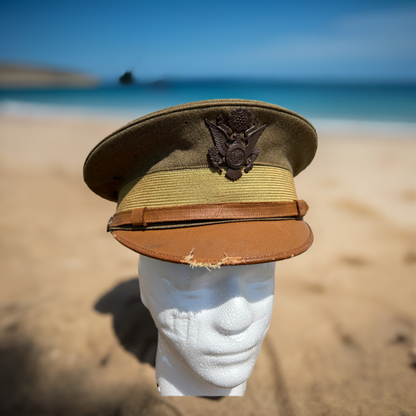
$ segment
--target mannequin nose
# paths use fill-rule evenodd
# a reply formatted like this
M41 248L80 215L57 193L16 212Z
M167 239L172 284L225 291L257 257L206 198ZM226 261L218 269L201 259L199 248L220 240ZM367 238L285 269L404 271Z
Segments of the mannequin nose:
M215 329L220 333L228 335L244 332L254 321L254 315L251 304L246 299L242 293L233 293L231 298L222 304L218 311L217 318L215 325Z

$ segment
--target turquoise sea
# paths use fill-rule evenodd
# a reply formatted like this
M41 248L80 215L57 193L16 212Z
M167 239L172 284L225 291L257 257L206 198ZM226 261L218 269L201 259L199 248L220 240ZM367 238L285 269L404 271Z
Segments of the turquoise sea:
M111 116L123 119L127 121L159 109L187 102L220 98L240 98L264 101L276 104L292 110L310 119L324 119L416 123L416 85L354 84L324 84L232 81L215 81L183 81L163 82L155 84L122 86L123 85L106 85L91 89L0 89L0 112L13 113L23 112L36 114L45 113L74 114L78 113Z

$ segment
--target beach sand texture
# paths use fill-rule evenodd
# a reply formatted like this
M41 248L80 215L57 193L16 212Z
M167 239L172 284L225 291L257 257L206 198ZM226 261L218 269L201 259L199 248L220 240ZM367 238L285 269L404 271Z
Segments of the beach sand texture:
M320 140L317 158L296 180L298 195L311 206L306 219L314 231L316 243L302 256L278 264L275 303L271 325L243 398L162 398L157 391L152 360L156 337L147 312L140 303L136 275L138 256L120 245L105 232L106 223L116 208L113 203L97 198L82 181L82 166L89 150L121 124L114 120L63 120L2 115L0 121L1 252L0 325L0 415L217 415L288 415L293 416L326 415L415 415L416 409L416 130L337 128L335 124L318 131Z

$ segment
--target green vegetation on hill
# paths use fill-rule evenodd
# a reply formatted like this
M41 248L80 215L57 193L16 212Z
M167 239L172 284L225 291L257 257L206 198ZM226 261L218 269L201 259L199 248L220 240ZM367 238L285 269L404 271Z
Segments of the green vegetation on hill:
M28 65L0 63L0 88L45 88L70 87L86 88L93 87L99 84L99 80L92 76L76 72Z

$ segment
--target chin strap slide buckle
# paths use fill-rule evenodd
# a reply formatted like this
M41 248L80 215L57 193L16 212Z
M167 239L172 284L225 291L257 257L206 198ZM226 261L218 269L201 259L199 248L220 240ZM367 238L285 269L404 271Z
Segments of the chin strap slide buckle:
M307 203L303 200L298 200L294 201L296 202L298 213L299 216L301 217L305 216L308 211L309 207Z
M107 224L107 232L110 232L111 226L111 222L112 224L113 218L115 216L111 216Z

